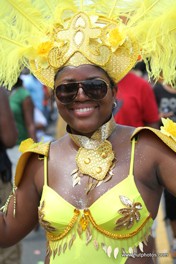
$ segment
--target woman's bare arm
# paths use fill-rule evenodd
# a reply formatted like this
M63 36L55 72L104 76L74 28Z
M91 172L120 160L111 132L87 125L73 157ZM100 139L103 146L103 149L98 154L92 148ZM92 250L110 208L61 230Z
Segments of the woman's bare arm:
M159 162L157 172L158 178L160 183L170 192L175 196L176 196L176 153L172 151L169 147L165 146L165 147L161 153L159 158Z
M143 163L143 167L145 171L146 170L148 165L152 160L156 169L155 172L157 179L158 183L164 187L174 195L176 196L176 153L169 147L159 138L153 133L149 131L142 131L139 136L139 138L143 140L143 148L144 146L146 151L145 154L145 158L146 162ZM176 147L176 142L175 145Z
M13 217L14 203L14 199L12 198L9 204L7 213L6 217L2 212L0 215L0 247L7 247L12 245L16 243L26 236L28 233L34 229L38 222L38 208L40 200L41 193L37 190L41 189L42 191L43 181L41 180L43 177L43 161L38 160L38 155L33 153L25 169L23 177L18 188L16 192L16 213L15 218ZM40 178L40 184L41 188L37 187L38 182L38 178Z

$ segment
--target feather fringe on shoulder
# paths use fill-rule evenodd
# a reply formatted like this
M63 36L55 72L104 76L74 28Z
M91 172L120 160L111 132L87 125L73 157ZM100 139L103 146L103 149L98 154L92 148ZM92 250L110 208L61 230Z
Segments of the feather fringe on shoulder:
M139 50L141 54L141 58L147 63L150 76L157 80L162 72L165 82L173 85L176 78L176 47L175 43L176 31L176 0L107 0L32 0L3 0L0 10L0 81L6 86L10 88L16 81L23 67L28 66L28 59L37 57L37 48L40 42L48 39L48 33L51 33L56 26L60 26L78 11L83 11L92 16L103 16L109 19L123 22L126 33L130 32L137 41L139 45Z

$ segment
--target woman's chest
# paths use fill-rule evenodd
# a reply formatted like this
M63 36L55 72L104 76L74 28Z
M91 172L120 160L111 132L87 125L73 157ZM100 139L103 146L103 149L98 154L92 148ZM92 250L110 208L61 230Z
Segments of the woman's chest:
M143 167L144 169L145 156L142 154L134 153L134 160L132 159L131 148L131 142L124 148L120 147L114 151L114 156L116 159L116 161L111 168L109 173L107 175L102 181L98 181L94 178L88 175L83 173L79 174L78 167L76 163L76 159L77 151L71 151L65 155L58 153L57 156L50 157L48 164L48 172L47 176L49 185L52 189L71 204L78 208L83 208L88 207L101 197L103 195L115 186L118 185L126 179L130 174L134 176L134 180L139 188L139 192L145 192L145 185L148 186L147 178L145 174L152 174L153 172L150 165L150 171L144 172ZM91 190L87 192L87 186L92 186ZM127 183L125 187L130 189ZM97 162L97 169L99 165ZM75 176L78 174L78 177Z

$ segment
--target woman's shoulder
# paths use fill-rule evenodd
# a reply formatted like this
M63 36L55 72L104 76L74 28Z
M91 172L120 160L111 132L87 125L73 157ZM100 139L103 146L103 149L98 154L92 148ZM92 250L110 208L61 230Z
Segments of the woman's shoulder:
M20 183L24 173L26 167L30 170L39 165L39 161L44 159L44 156L48 156L49 154L50 142L44 143L42 142L38 143L34 143L34 141L30 138L26 140L21 142L21 144L19 148L19 151L23 153L22 154L19 159L16 167L15 178L15 186L18 186ZM34 160L36 160L35 164L34 165ZM36 155L38 158L36 159ZM31 161L32 159L32 163Z
M118 138L121 141L123 141L123 138L126 142L126 140L129 141L130 141L130 139L136 128L134 127L121 125L117 124L115 129L112 134L112 138L116 140L116 142Z
M130 139L132 140L134 137L139 138L140 138L145 142L151 143L151 142L155 145L163 145L163 143L166 145L175 152L176 152L176 133L173 131L176 131L176 124L174 123L170 120L167 120L161 128L161 130L156 129L149 127L140 127L136 128L132 134ZM171 124L170 121L172 122ZM174 128L175 126L175 129Z
M57 140L52 142L50 145L49 155L51 159L52 156L61 155L69 155L70 151L71 153L72 148L74 148L73 143L71 139L67 133L66 135L65 135Z
M163 121L163 125L160 130L149 127L140 127L136 128L127 126L123 126L117 125L115 131L113 139L112 144L115 143L116 145L121 144L130 146L129 145L133 138L135 138L135 140L138 144L138 149L142 149L144 148L149 151L156 152L158 152L158 150L163 150L163 151L169 147L172 151L176 152L176 123L169 119L164 119Z

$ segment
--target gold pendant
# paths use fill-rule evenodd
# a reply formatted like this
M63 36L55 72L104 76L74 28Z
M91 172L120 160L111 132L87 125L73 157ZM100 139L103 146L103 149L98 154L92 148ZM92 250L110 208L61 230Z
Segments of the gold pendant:
M112 170L118 160L114 157L114 153L112 149L112 145L110 141L106 140L112 133L116 126L115 120L114 120L113 115L110 120L101 127L93 134L91 138L86 138L88 137L78 135L70 134L67 127L68 133L75 143L80 147L77 153L76 158L77 169L73 170L71 174L73 177L73 187L78 184L81 185L81 179L84 175L88 176L88 179L86 187L86 194L87 194L96 187L98 187L101 183L109 181L113 177L113 172ZM88 181L91 176L91 182Z
M112 162L114 158L114 153L112 150L112 146L110 142L106 140L100 144L97 148L93 149L86 149L81 147L78 151L76 157L76 162L80 172L84 174L88 175L97 180L100 181L104 179L112 164Z

